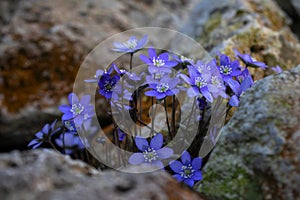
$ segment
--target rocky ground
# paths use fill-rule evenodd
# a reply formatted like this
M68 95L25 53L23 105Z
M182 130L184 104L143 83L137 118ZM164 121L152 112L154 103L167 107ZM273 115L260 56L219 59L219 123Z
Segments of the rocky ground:
M211 54L221 51L233 57L233 47L242 52L250 53L258 60L265 62L270 66L280 65L286 72L268 77L255 83L254 87L243 95L240 106L224 129L222 139L217 145L204 169L204 180L194 188L211 199L299 199L300 178L300 137L299 116L300 66L296 67L300 62L299 24L300 14L300 0L294 0L178 0L148 0L144 1L96 0L39 1L35 0L1 0L0 5L0 152L8 152L15 149L24 150L33 136L44 124L60 117L57 106L66 100L67 94L71 91L77 71L83 59L96 44L115 33L138 27L151 26L165 27L177 30L190 36L200 42ZM60 199L64 193L65 199L81 199L85 197L89 199L120 199L120 196L129 199L202 199L198 195L174 181L164 172L137 176L115 172L99 172L81 162L47 151L15 151L0 154L0 178L7 181L0 183L0 199L40 199ZM270 74L268 70L264 72L253 69L256 79L260 79Z
M171 176L164 172L133 174L115 171L107 171L104 173L100 172L80 161L75 161L67 157L53 151L43 150L45 151L37 150L20 153L16 151L6 154L0 154L0 179L5 181L1 181L0 186L0 199L10 200L31 199L60 200L80 200L84 199L95 200L130 200L134 199L147 200L164 200L168 199L177 200L202 200L204 199L187 187L180 184L174 180ZM135 171L141 170L137 168Z

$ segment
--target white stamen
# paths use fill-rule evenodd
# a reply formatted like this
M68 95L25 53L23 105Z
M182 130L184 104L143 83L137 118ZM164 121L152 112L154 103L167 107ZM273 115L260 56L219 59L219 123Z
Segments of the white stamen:
M146 149L143 153L143 157L144 155L145 162L151 163L153 161L157 160L158 156L156 151L152 148L150 148Z

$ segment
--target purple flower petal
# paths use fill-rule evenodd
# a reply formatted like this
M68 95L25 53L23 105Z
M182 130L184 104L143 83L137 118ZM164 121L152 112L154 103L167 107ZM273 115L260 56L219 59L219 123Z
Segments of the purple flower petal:
M81 126L84 120L84 116L82 115L77 115L74 119L74 121L75 125L80 126Z
M255 66L260 68L264 70L268 67L265 63L257 61L255 61L251 64L255 65Z
M172 67L176 66L178 63L179 62L173 61L166 61L165 64L165 66Z
M147 64L153 64L148 57L142 54L139 56L140 60L141 60Z
M211 103L213 102L213 97L212 96L207 89L203 88L200 89L200 90L204 97Z
M183 182L190 187L193 187L194 183L194 180L192 179L185 179Z
M29 146L33 146L36 145L38 143L36 139L32 140L28 145L29 148Z
M198 171L194 172L194 173L192 177L193 180L198 180L196 181L202 180L202 175L201 171Z
M154 90L149 90L151 91L146 91L145 94L147 96L155 96L159 93L158 92Z
M164 93L157 93L156 98L158 99L162 99L166 97L166 94Z
M230 61L229 57L223 54L223 55L220 56L220 61L221 65L225 65L224 66L229 64L230 62Z
M151 164L152 166L156 166L157 167L160 169L164 168L164 164L159 160L154 160L156 161L152 161Z
M158 57L163 60L167 61L169 58L169 57L168 53L163 53L158 56Z
M159 71L158 67L152 65L148 67L148 69L149 73L154 74L158 72Z
M157 150L161 148L163 144L163 138L162 134L157 134L151 139L150 143L150 147L154 149L155 150Z
M202 163L202 159L199 157L195 158L194 158L192 162L192 166L195 171L198 171L201 167Z
M85 95L83 96L82 96L80 100L80 104L85 106L89 105L91 98L91 96L89 95Z
M240 89L240 83L239 85L238 81L232 79L228 79L227 81L226 79L226 82L235 94L238 94Z
M79 100L76 94L74 93L70 93L68 96L69 103L72 105L73 104L78 104L79 102Z
M148 55L151 60L153 57L157 57L157 56L156 52L154 48L149 48L148 51Z
M144 138L137 136L135 139L135 143L137 147L140 151L144 151L145 149L149 148L149 144L147 140Z
M230 98L229 102L229 106L230 105L234 107L237 107L239 104L239 98L235 95L234 95Z
M181 175L177 174L173 175L173 176L178 182L182 182L184 179Z
M73 114L71 113L67 113L63 115L62 118L63 121L72 119L73 118Z
M71 106L67 105L61 105L60 107L59 105L59 110L64 113L70 112L71 108Z
M184 165L187 165L191 163L191 159L190 154L186 151L184 151L182 155L181 160Z
M191 85L193 84L192 80L187 76L183 74L180 74L180 77L187 83Z
M42 132L46 134L47 133L49 132L50 126L47 122L46 126L45 124L43 128L42 127Z
M171 157L174 153L173 149L167 147L157 150L158 157L162 159L166 159Z
M128 162L133 165L137 165L141 164L145 161L144 157L142 153L136 153L132 154L129 158Z
M172 170L176 173L180 173L182 169L182 165L183 167L182 163L176 160L172 161L171 161L169 165Z
M137 46L136 47L137 49L141 49L144 45L145 46L148 40L148 35L145 35L145 36L141 38L138 42Z
M118 49L125 49L126 48L123 43L118 42L114 42L113 45Z

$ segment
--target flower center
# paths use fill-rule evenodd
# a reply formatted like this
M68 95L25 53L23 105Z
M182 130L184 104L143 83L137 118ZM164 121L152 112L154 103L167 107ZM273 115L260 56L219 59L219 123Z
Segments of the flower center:
M232 68L229 66L228 65L224 66L222 66L224 65L220 66L220 72L225 75L228 75L232 73Z
M184 164L181 169L180 175L184 178L186 179L187 178L191 178L193 176L194 172L195 171L191 165L190 163L188 166L184 166Z
M207 83L204 79L200 77L196 77L195 80L195 85L200 88L201 88L207 85Z
M212 76L211 80L213 85L217 86L221 86L221 82L219 78L216 76Z
M157 80L161 79L161 77L165 74L162 72L157 72L156 74L155 72L154 79Z
M159 93L163 93L167 91L169 88L169 87L168 83L160 83L159 86L158 84L156 88Z
M159 67L165 65L165 63L163 59L160 59L158 56L157 58L153 57L152 61L155 66Z
M109 81L106 81L104 87L105 92L108 93L106 92L111 92L113 86L113 82Z
M134 49L137 45L137 40L136 39L132 39L132 40L127 41L123 43L124 45L125 46L130 49Z
M73 104L71 110L72 113L76 115L78 115L82 113L84 109L84 105L83 107L80 103L78 104Z
M158 157L157 153L156 152L153 148L150 148L146 149L143 153L143 157L144 155L145 162L151 163L151 162L156 160Z

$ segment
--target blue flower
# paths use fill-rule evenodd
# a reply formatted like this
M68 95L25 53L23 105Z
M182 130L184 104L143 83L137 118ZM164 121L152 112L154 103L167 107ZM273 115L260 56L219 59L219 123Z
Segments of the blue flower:
M43 126L42 130L36 133L35 137L28 145L28 147L32 147L30 148L34 149L38 148L41 144L45 142L49 142L51 140L51 136L56 133L60 130L60 128L54 129L55 128L56 120L50 125L48 123Z
M142 54L140 55L140 59L144 62L149 65L148 70L151 74L155 73L160 72L170 73L172 71L171 68L175 66L179 63L175 62L177 61L169 60L169 54L167 53L163 53L157 56L155 49L151 48L149 48L148 51L148 57Z
M126 42L114 42L115 49L114 47L113 51L120 52L130 53L134 53L138 51L143 48L146 44L148 40L148 36L146 34L144 37L139 40L137 40L135 36L131 36Z
M167 74L164 72L159 71L157 72L146 76L146 81L148 84L152 84L157 83L155 84L159 83L159 81Z
M127 71L124 69L119 69L116 64L113 63L112 66L117 73L121 76L125 74L126 74Z
M188 65L189 73L190 77L187 76L183 74L182 73L180 77L191 86L188 90L188 95L192 97L202 95L210 102L214 101L213 100L213 98L208 88L209 81L209 77L207 76L202 76L195 68L195 67L190 65L189 67Z
M200 96L201 98L202 94L209 102L213 102L213 98L215 98L219 96L226 98L227 96L225 92L225 86L219 71L216 66L216 64L215 60L213 60L205 65L203 62L199 61L194 65L189 65L188 67L189 77L183 74L180 75L181 78L191 86L188 90L188 95L192 97L196 96Z
M99 79L99 77L103 75L105 72L105 71L100 69L96 71L96 74L95 74L93 79L89 79L85 80L84 81L88 83L97 83Z
M111 77L107 74L103 74L105 75L102 75L98 83L99 91L98 89L99 94L103 95L106 99L108 99L112 98L112 96L113 90L118 81L119 81L120 77L119 75L115 75Z
M190 65L194 63L193 59L187 57L180 55L182 56L178 56L174 54L173 57L177 62L187 65Z
M80 138L77 134L78 133L74 132L68 131L70 132L65 132L65 133L60 135L59 138L55 139L55 143L60 147L65 149L64 150L66 154L70 154L74 152L75 150L79 150L84 149L84 146Z
M177 94L179 91L176 87L179 82L179 78L174 78L172 79L167 76L165 76L157 83L153 83L149 84L149 88L153 89L145 92L145 95L148 96L152 96L157 98L158 99L162 99L166 97L167 96L171 96Z
M169 158L173 155L173 151L172 149L167 147L161 148L163 144L163 138L162 134L156 134L152 139L150 142L150 146L146 139L138 136L135 139L135 143L137 147L142 153L136 153L132 154L129 158L129 163L133 165L138 165L143 164L155 166L160 168L160 169L164 168L164 166L161 160L161 159L165 159Z
M265 63L257 61L248 54L242 54L235 49L234 50L234 51L237 57L247 66L253 67L256 68L260 68L264 70L265 69L268 67Z
M276 73L281 73L283 71L281 67L277 65L275 66L277 67L272 67L271 69Z
M220 57L220 66L218 66L218 68L222 77L225 82L233 77L235 77L241 74L241 69L238 60L231 61L229 57L223 54Z
M198 181L202 179L202 173L200 170L202 164L202 160L200 157L194 158L192 161L190 154L186 151L184 151L181 158L181 162L176 160L170 162L170 167L176 174L172 176L180 182L183 182L189 186L191 187L193 186L195 181Z
M70 93L68 97L68 98L70 105L63 105L59 106L59 110L64 113L62 117L63 122L64 121L68 120L73 119L76 126L80 127L83 123L85 121L91 118L94 114L94 110L92 105L90 105L90 95L85 95L79 100L76 94L74 93Z
M248 70L249 69L245 69L242 73L242 75L238 77L238 80L231 80L229 85L234 93L234 94L229 100L229 105L233 106L235 107L239 105L240 97L244 91L245 91L250 88L253 84L253 81L251 75Z

